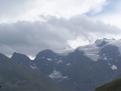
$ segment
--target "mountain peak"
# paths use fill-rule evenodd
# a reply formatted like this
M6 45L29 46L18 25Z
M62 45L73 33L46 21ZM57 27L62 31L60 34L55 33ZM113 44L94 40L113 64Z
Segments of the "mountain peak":
M105 38L101 39L97 39L95 42L95 43L98 47L103 46L116 40L114 39L110 39Z
M12 60L16 60L18 62L29 62L30 61L29 57L28 57L25 55L20 53L14 52L11 58Z
M0 60L3 59L1 60L6 59L10 59L8 57L1 53L0 54Z
M28 58L28 59L30 58L25 55L20 53L14 52L12 57L10 58L19 57L24 58Z
M44 50L38 53L36 57L37 58L41 56L49 56L47 57L51 56L52 57L57 55L58 54L53 51L49 49L45 49L47 50Z

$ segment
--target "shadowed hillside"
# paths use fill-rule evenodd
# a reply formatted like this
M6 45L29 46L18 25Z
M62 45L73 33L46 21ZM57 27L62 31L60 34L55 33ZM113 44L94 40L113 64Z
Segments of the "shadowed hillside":
M121 78L116 80L115 80L102 86L97 88L95 91L121 91Z
M16 64L18 63L12 61L12 60L1 54L0 55L0 91L61 91L57 89L59 88L55 88L58 87L53 83L52 83L50 79L46 77L42 74L40 73L36 73L36 71L31 70L31 69L20 64Z

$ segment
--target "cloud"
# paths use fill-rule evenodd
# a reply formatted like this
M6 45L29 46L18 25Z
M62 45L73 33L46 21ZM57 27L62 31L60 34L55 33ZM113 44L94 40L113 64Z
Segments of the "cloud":
M34 0L0 0L0 21L3 22L8 22L10 20L16 21L19 17L20 19L22 15L23 16L27 11L29 11L32 5L32 2L30 2Z
M96 13L88 12L87 15L93 19L104 22L104 23L112 25L116 27L121 28L121 24L120 20L121 22L120 16L121 18L121 11L120 13L121 7L120 8L121 4L121 0L108 0L108 2L105 6L105 8L104 6L102 12Z
M115 37L121 34L120 30L120 29L117 28L112 26L106 25L102 23L97 21L93 21L93 20L86 16L76 16L69 19L63 18L57 18L53 16L48 16L46 21L42 22L21 22L11 23L5 24L7 23L0 24L0 52L9 55L14 52L18 52L30 55L34 55L38 53L40 51L44 49L51 49L55 50L62 49L69 47L71 47L75 48L74 45L79 46L83 45L84 42L87 41L91 42L95 40L96 38L110 36L110 37L115 36ZM81 42L77 44L74 43L78 43L75 41Z
M99 11L99 9L101 10L107 1L108 0L50 0L52 1L48 0L42 1L43 0L39 0L35 1L38 2L34 5L36 5L35 10L39 9L40 11L40 9L44 12L42 13L41 11L37 13L48 14L56 15L67 16L81 14L91 11L95 11L95 12ZM40 5L41 3L41 7Z
M49 15L61 17L66 17L66 18L77 15L81 15L88 12L98 12L102 11L103 8L108 0L18 0L20 1L16 0L0 0L0 10L1 16L0 14L1 19L0 17L1 22L8 22L21 20L32 21L38 20L38 16L41 15L47 16Z

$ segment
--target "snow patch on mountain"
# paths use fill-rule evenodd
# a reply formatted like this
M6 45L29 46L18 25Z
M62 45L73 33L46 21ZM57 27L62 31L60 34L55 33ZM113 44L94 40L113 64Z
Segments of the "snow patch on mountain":
M51 79L60 80L62 80L68 78L68 76L64 76L60 71L54 70L53 71L49 76Z
M112 65L111 68L111 69L115 71L116 70L118 69L116 65Z
M49 61L52 61L52 59L50 58L45 58Z
M98 52L99 54L99 47L98 47L94 44L90 45L89 45L82 47L80 47L79 50L84 52L85 55L94 61L97 61L99 57Z
M70 63L65 64L68 66L69 66L72 64Z
M102 59L107 60L108 60L108 58L106 56Z
M85 46L77 48L79 49L79 50L84 52L85 55L94 61L99 61L97 60L101 58L100 57L99 53L101 49L107 45L111 45L115 46L119 48L121 54L121 40L109 39L103 38L105 39L99 39L95 41L95 43ZM111 60L111 59L106 57L105 55L103 58L105 60Z
M29 66L34 70L39 68L35 65L37 64L33 64Z

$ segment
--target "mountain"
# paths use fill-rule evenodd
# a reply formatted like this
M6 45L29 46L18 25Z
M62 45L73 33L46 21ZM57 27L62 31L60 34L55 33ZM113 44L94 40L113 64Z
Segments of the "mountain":
M43 51L39 52L34 60L30 60L26 55L18 53L14 53L12 57L9 59L12 65L14 64L14 66L12 66L16 71L13 73L17 72L17 74L22 74L26 73L27 77L29 77L29 73L32 78L33 79L47 79L47 81L52 82L55 86L56 87L61 88L66 91L94 91L94 90L96 87L108 82L109 82L118 77L120 77L121 73L121 40L107 39L98 39L100 40L96 40L95 43L91 44L86 46L80 47L72 51L68 52L67 51L65 56L65 52L60 54L54 51L48 49ZM32 76L31 74L31 73L36 74L36 75ZM41 77L41 75L44 75L46 78ZM6 67L0 69L5 69L7 68L7 64ZM26 72L24 72L24 69L26 69ZM38 80L37 80L37 82L42 82ZM19 66L21 70L18 69ZM45 86L48 86L46 83ZM6 71L4 72L9 72L7 71Z
M121 78L117 79L111 82L97 88L96 89L95 91L121 91Z
M11 60L12 60L18 64L26 65L30 65L31 61L29 58L29 57L26 56L26 55L18 53L15 52L15 54L14 52L11 58Z
M71 52L66 55L60 55L57 53L50 50L45 50L39 53L35 59L34 61L38 69L42 71L47 76L54 80L55 82L63 87L68 89L71 91L93 91L97 85L99 85L112 80L113 79L117 77L121 74L121 58L120 47L119 45L121 42L120 40L108 39L102 39L98 40L93 44L82 47L80 47L75 50Z
M24 58L24 60L29 61L27 60L28 58L22 55L16 54L15 53L13 58L12 56L12 59L7 58L7 57L2 54L0 54L0 91L60 91L54 82L50 81L52 80L50 79L40 72L38 73L34 70L32 70L26 66L24 66L21 64L17 62L14 61L16 60L11 60L19 57L22 59ZM24 63L26 63L25 61ZM19 60L20 62L20 59Z

